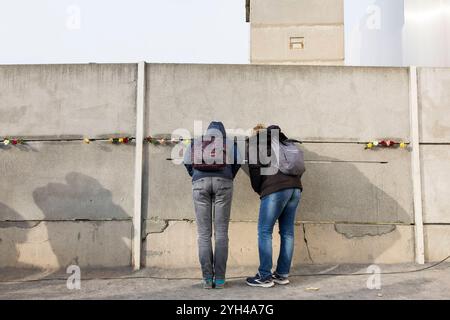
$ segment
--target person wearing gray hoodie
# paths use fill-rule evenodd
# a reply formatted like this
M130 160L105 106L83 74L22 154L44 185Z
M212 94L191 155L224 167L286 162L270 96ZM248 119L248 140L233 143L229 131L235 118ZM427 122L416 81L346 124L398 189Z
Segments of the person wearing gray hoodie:
M230 217L233 188L233 181L240 168L239 153L235 142L226 138L226 132L223 123L212 121L209 126L204 137L197 138L203 141L205 136L214 137L221 136L220 139L225 142L226 158L222 166L215 170L202 170L195 166L192 159L192 149L195 144L194 142L186 149L184 159L184 164L189 174L192 178L193 199L196 217L198 236L199 259L202 271L203 279L203 288L210 289L214 287L219 289L224 287L228 254L228 229ZM211 238L214 226L215 249L213 253Z

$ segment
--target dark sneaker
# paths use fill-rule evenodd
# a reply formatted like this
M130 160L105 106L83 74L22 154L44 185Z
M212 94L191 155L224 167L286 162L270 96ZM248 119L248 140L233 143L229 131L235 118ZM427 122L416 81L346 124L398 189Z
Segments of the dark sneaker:
M286 285L290 283L290 282L288 278L280 275L275 272L272 276L273 282L277 283L275 284Z
M246 282L249 286L258 287L262 287L266 288L273 287L274 285L274 283L272 279L272 276L270 275L265 278L261 278L261 277L258 272L258 274L254 277L248 277L246 281Z
M225 280L223 279L216 279L215 282L215 288L218 289L223 289L225 284Z
M204 279L203 282L203 288L206 289L212 289L213 287L213 280L211 279Z

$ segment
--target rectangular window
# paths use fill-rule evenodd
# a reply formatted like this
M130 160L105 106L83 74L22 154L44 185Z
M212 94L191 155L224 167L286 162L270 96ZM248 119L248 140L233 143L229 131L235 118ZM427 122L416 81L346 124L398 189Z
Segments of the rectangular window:
M290 43L289 45L291 50L300 50L304 49L304 37L290 37Z

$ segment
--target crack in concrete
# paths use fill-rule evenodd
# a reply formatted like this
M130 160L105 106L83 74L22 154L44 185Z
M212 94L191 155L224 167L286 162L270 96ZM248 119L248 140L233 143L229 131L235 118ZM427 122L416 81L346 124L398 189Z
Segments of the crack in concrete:
M313 259L312 258L308 243L308 241L306 235L306 231L305 224L302 224L303 234L303 239L307 250L308 256L311 262L314 263Z
M160 230L156 232L149 232L152 233L162 233L167 229L169 225L169 221L167 220L163 220L161 221L165 224L160 228Z
M148 236L151 234L155 234L162 233L169 227L169 224L170 220L165 220L149 219L151 220L146 220L145 226L143 229L142 241L146 241ZM158 229L152 231L150 226L147 225L148 222L157 224L160 223L160 225L157 225ZM150 230L146 230L149 229L150 229Z

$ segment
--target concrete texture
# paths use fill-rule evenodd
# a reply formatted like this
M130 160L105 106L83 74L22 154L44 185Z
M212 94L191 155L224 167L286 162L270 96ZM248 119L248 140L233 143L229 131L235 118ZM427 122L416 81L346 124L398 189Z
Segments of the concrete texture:
M99 141L86 144L80 141L64 142L31 142L21 146L0 146L0 155L1 159L0 168L0 212L0 221L10 220L14 221L29 220L72 220L89 219L93 220L128 219L133 213L133 200L134 170L132 165L134 160L134 147L130 145L113 145L103 141Z
M253 24L310 24L314 25L321 24L344 24L344 0L317 0L313 1L303 0L253 0L251 3L251 15L250 22Z
M418 86L420 118L420 129L421 127L420 138L421 142L436 143L450 143L450 114L447 112L450 104L450 69L435 68L418 68Z
M375 139L388 137L405 140L409 140L409 123L408 70L404 68L366 68L332 67L237 65L185 65L153 64L147 66L147 111L146 120L147 134L169 134L179 127L193 131L194 120L202 120L205 126L212 120L221 119L227 129L251 129L259 122L267 124L277 123L292 137L301 139L327 142L334 141L371 141Z
M421 145L422 180L423 206L424 210L423 214L425 223L450 223L450 199L448 191L450 187L450 145Z
M328 65L331 63L337 65L343 65L345 56L344 43L344 0L299 1L287 0L260 0L251 2L250 16L251 30L250 59L252 63L261 63L272 64L276 63L303 64L311 63ZM293 37L303 37L301 46L293 47L291 41Z
M308 264L347 263L400 263L412 261L414 257L413 228L407 225L391 225L381 226L373 225L298 224L295 229L296 233L294 260L293 265ZM145 267L166 270L166 275L174 269L194 268L198 266L197 231L195 222L187 221L169 221L168 226L163 232L148 234L142 251ZM258 266L257 233L257 224L253 222L231 222L229 233L230 242L229 249L228 268ZM274 264L278 255L279 247L278 226L274 234Z
M158 300L162 299L191 300L257 300L261 301L277 299L296 300L318 300L327 299L350 300L382 300L413 299L418 300L441 299L450 299L450 294L448 288L450 284L450 275L449 270L450 264L446 263L427 271L411 273L380 275L381 285L380 289L369 289L367 285L369 278L373 274L368 272L369 265L327 265L297 268L293 273L305 275L298 277L291 277L291 284L287 286L277 286L267 289L249 287L244 282L244 277L252 275L256 272L253 268L248 268L229 271L235 276L241 277L229 279L224 290L203 290L196 279L177 280L155 279L156 273L151 270L145 270L132 274L126 270L104 270L98 271L82 270L82 278L80 290L68 290L66 284L69 275L65 273L44 277L45 281L0 283L0 299L14 300L19 299L145 299ZM377 265L382 272L392 272L416 270L421 266L409 264L400 265ZM1 281L14 280L39 279L43 277L38 274L30 276L26 273L19 277L20 270L16 270L8 280L8 273L4 272ZM360 273L360 276L312 276L321 273L336 273L341 274ZM186 269L176 277L187 277ZM310 288L317 288L317 290L307 290Z
M222 120L228 129L250 129L258 123L278 123L289 136L305 141L304 146L307 169L303 181L305 187L298 216L295 264L338 263L393 263L414 261L414 244L410 157L409 150L364 150L363 142L387 138L409 142L409 103L408 70L404 68L370 68L291 66L185 65L147 64L146 111L145 135L169 134L178 127L193 131L194 120L203 120L205 126L212 120ZM0 266L57 269L74 262L84 266L125 266L130 264L131 219L133 211L134 145L111 145L104 141L84 144L80 141L33 141L23 146L0 146ZM29 136L33 139L113 135L122 133L135 134L136 65L0 66L0 135ZM143 178L143 265L156 268L198 268L194 214L190 179L183 167L165 159L173 157L170 147L146 145ZM447 94L448 69L419 69L419 100L421 111L423 204L425 221L426 256L429 261L442 260L448 246L449 203L446 194L449 176L445 107L450 99ZM244 167L236 178L232 211L230 267L257 265L256 229L259 199L252 190ZM423 142L438 142L442 145L430 145Z
M425 225L424 228L425 250L425 257L426 261L439 261L450 255L450 224L444 225Z
M413 223L413 218L410 159L410 151L398 149L392 150L365 150L364 145L356 144L336 144L328 143L312 144L306 143L301 146L305 151L305 158L307 170L302 179L304 190L298 216L298 221L376 223Z
M400 149L371 151L364 150L364 146L359 144L306 143L301 146L305 152L307 170L303 178L304 191L298 217L298 221L318 221L376 223L413 223L410 159L409 151ZM174 164L166 159L171 157L171 149L165 147L147 146L147 167L144 174L146 178L144 192L150 196L144 199L147 217L166 219L194 219L192 199L191 181L183 165ZM246 167L242 168L235 181L231 219L237 221L256 221L259 208L259 197L251 187ZM176 195L169 202L164 195Z
M83 267L108 267L129 266L131 259L130 239L131 235L131 221L80 221L76 222L58 221L41 221L30 223L4 222L0 223L0 268L10 267L15 268L35 268L51 270L64 269L73 264Z
M275 61L269 62L267 61L253 62L252 65L289 65L310 66L341 66L343 65L343 61L339 60L312 60L308 61Z
M344 38L344 28L342 24L339 26L296 26L282 27L276 26L252 27L251 32L251 49L252 55L251 59L252 63L298 62L301 61L306 64L312 61L340 61L337 65L342 65L345 57ZM305 39L303 41L304 49L291 49L290 44L290 37L301 37Z
M134 134L135 124L136 78L137 68L135 64L87 64L85 65L40 65L0 66L0 136L61 137L80 137L84 136L97 137L115 133L120 134Z
M299 67L172 65L159 64L147 66L147 135L169 134L177 128L186 128L192 132L194 120L203 120L205 126L212 120L221 119L229 129L250 129L257 123L280 123L290 137L323 142L303 144L308 167L303 180L305 189L297 220L315 222L306 226L317 239L308 252L299 226L297 261L310 263L343 262L405 262L414 260L413 228L408 225L413 222L410 159L410 152L401 149L372 151L364 150L364 144L341 143L336 144L329 141L368 141L388 138L409 141L409 104L406 69ZM166 160L173 157L170 148L162 146L145 146L144 190L144 215L149 231L144 232L143 262L146 267L173 268L198 265L195 223L186 220L194 220L191 183L184 167ZM259 198L252 190L244 167L236 177L232 213L234 239L244 239L245 249L234 243L230 246L230 266L236 266L257 263L256 232L255 222L258 216ZM347 225L347 223L361 223L361 225ZM332 222L344 223L336 226ZM369 114L382 115L373 117Z
M377 223L413 223L410 159L410 153L405 149L369 151L359 144L306 143L301 146L305 151L307 170L303 178L304 190L297 221ZM166 159L171 157L171 149L166 147L146 146L147 166L144 175L144 194L149 196L144 198L144 211L146 218L172 219L194 219L191 184L191 180L183 166L174 164ZM233 221L257 221L259 206L259 197L252 189L244 166L235 180L233 201L231 217ZM170 202L166 196L170 195Z

